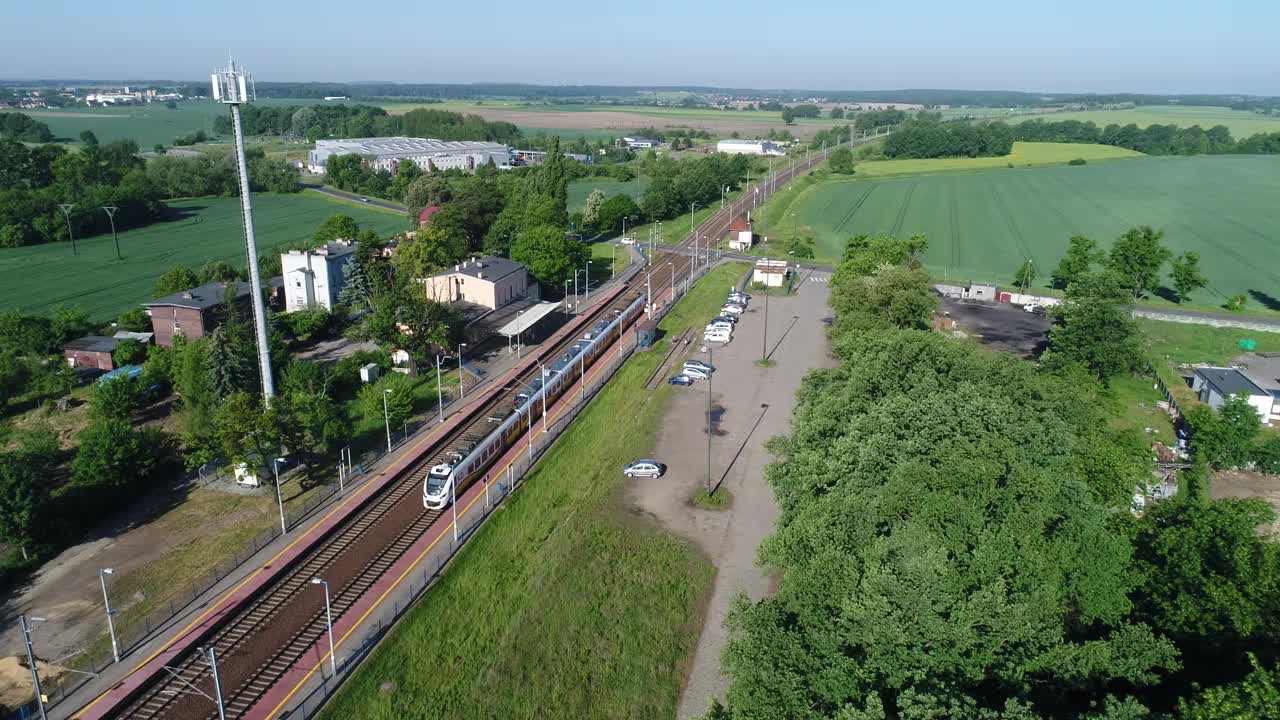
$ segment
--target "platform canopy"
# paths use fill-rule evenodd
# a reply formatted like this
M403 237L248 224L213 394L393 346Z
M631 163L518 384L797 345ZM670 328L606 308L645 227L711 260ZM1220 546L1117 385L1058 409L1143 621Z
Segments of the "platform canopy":
M541 302L520 314L512 320L497 330L499 334L508 337L513 337L528 330L548 315L561 307L563 303L557 302Z

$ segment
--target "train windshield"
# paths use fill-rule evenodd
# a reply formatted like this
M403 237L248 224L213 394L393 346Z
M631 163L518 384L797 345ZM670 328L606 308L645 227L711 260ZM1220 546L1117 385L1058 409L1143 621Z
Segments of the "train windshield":
M448 481L452 468L447 465L437 465L430 470L426 481L426 492L428 495L437 496L443 493L445 487Z

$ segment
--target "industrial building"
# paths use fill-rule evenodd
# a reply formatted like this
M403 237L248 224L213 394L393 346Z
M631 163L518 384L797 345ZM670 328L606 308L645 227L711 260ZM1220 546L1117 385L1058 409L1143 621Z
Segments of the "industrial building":
M727 139L717 142L717 152L729 154L770 155L784 155L783 151L773 142L762 140Z
M316 306L333 311L345 282L343 268L354 256L355 248L351 242L346 240L337 240L311 250L292 250L281 254L281 265L285 291L286 312L293 312Z
M315 148L309 152L308 169L313 173L323 173L328 159L335 155L357 154L365 158L372 169L395 173L400 162L411 161L424 171L456 169L471 171L492 161L497 167L510 166L512 149L500 143L473 141L444 141L431 139L398 137L381 138L318 140Z

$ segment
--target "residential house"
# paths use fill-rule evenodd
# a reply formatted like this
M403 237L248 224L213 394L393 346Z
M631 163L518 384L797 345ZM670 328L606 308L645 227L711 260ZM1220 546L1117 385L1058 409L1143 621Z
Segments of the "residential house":
M286 311L291 313L313 307L320 307L330 311L338 304L340 293L345 284L343 269L354 256L355 248L352 242L345 240L337 240L315 249L305 250L292 250L281 254L282 274L284 278Z
M463 302L493 310L519 299L538 296L538 285L529 281L525 265L492 255L470 259L456 265L453 269L440 272L422 280L429 297L440 302Z
M1243 371L1234 367L1199 367L1194 370L1192 381L1192 390L1198 394L1200 401L1219 411L1228 397L1239 394L1244 395L1249 403L1258 413L1263 424L1270 424L1273 419L1277 419L1275 391L1265 388Z
M194 339L208 335L223 321L223 305L229 290L234 293L235 300L248 313L251 300L251 284L243 282L215 282L160 298L144 305L151 320L156 342L160 346L171 347L176 336Z

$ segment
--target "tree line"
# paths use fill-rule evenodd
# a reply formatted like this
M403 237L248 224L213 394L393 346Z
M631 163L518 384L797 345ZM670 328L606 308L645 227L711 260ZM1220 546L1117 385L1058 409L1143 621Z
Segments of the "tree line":
M1025 141L1071 143L1094 143L1126 148L1150 155L1184 155L1241 153L1252 154L1280 154L1280 132L1260 133L1236 141L1227 126L1217 125L1205 130L1198 125L1182 128L1175 125L1151 125L1143 129L1132 123L1123 126L1113 123L1101 128L1094 123L1071 120L1052 122L1036 118L1012 126L1014 140Z
M1179 718L1202 720L1267 716L1280 702L1276 662L1280 625L1280 551L1259 529L1276 517L1261 500L1210 500L1202 493L1187 493L1155 504L1139 517L1129 511L1133 488L1150 480L1147 441L1109 429L1103 382L1064 350L1072 338L1051 335L1053 359L1038 366L927 331L938 304L918 260L928 241L863 236L850 241L830 287L836 319L830 332L838 367L812 372L804 381L790 432L770 443L777 460L765 472L782 512L759 557L781 577L776 593L756 603L740 597L731 612L724 662L731 679L726 704L713 703L707 718L986 720ZM1102 270L1072 283L1065 312L1120 332L1128 332L1125 284Z
M0 112L0 139L8 139L31 143L46 143L54 141L54 136L49 127L45 123L35 120L25 113L15 112L10 113Z
M906 121L885 139L883 149L885 157L895 159L904 158L982 157L1007 155L1011 152L1014 137L1008 126L1001 123L974 125L963 123L942 123L932 119Z
M480 116L425 108L415 109L401 115L390 115L381 107L356 104L317 104L306 106L249 105L242 110L242 125L247 135L278 135L303 138L309 143L324 138L359 138L393 136L424 137L445 140L483 140L517 145L522 135L513 123L488 121ZM232 133L231 118L220 116L214 122L214 131L223 135Z

